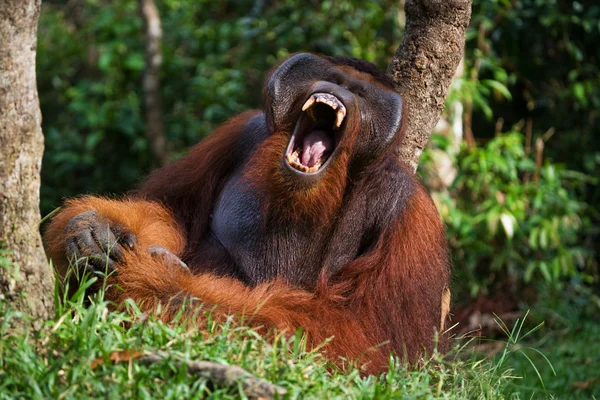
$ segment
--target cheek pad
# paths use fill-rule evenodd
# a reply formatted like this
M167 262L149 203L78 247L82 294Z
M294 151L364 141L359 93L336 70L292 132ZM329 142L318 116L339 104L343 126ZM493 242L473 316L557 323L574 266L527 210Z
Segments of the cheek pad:
M320 79L331 65L328 61L324 60L317 56L305 53L301 53L293 56L281 64L273 73L267 83L267 94L269 98L269 110L272 119L275 125L280 125L292 111L295 104L300 98L306 97L310 88L314 82Z
M394 142L402 127L403 119L403 102L400 95L390 90L386 90L378 87L377 90L372 91L368 98L363 99L360 103L362 124L364 128L359 139L360 144L356 149L357 155L362 158L372 159L377 157L382 153Z

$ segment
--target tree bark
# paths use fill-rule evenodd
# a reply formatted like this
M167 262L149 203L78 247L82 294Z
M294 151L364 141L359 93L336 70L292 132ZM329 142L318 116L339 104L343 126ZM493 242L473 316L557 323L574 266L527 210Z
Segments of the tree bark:
M146 68L143 80L143 84L145 107L146 130L152 151L161 165L167 164L170 158L169 154L168 145L164 133L164 127L162 117L162 110L160 98L160 73L162 62L161 46L162 36L162 32L160 16L154 0L139 0L139 7L144 23L145 28L146 56Z
M420 156L431 135L432 131L441 116L449 86L464 52L465 32L470 20L472 0L405 0L406 26L404 39L388 67L388 72L393 78L397 89L409 106L408 125L405 139L399 151L401 159L416 170Z
M41 4L41 0L0 0L0 246L5 263L0 265L0 302L15 310L31 315L34 328L39 328L44 320L53 316L54 277L44 253L38 227L40 221L39 198L41 161L44 146L41 128L41 116L37 92L35 63L37 39L37 25ZM13 327L18 328L25 326L25 320L12 320Z

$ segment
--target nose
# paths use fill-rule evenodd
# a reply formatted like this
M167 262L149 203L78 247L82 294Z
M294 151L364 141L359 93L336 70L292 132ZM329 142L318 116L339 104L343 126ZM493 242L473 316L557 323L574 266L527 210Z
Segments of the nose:
M344 87L334 83L327 81L319 81L312 85L309 96L315 93L328 93L333 95L341 101L348 111L356 111L358 105L355 97L353 93Z

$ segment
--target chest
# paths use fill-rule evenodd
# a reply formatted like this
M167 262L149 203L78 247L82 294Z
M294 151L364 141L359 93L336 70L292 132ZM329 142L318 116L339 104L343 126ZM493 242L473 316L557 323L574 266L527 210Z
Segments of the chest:
M218 197L214 207L211 222L211 231L225 249L237 267L252 285L279 277L294 285L304 287L312 285L322 265L330 234L331 226L316 230L301 222L293 224L285 222L285 218L278 218L293 211L288 209L275 210L280 216L267 215L264 195L260 193L243 179L244 170L242 168L229 179Z

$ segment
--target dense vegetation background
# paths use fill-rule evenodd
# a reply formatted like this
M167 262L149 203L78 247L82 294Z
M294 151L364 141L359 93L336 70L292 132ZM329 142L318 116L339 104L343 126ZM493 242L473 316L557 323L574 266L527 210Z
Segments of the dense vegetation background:
M539 367L549 394L589 396L600 393L600 349L587 346L600 331L600 274L598 264L600 229L598 172L600 158L600 6L594 1L534 0L475 0L462 73L453 84L444 121L421 162L419 172L432 192L446 222L453 252L457 333L483 326L483 334L493 336L500 332L491 315L496 312L509 326L530 307L530 323L546 322L546 326L530 339L553 361L557 376L547 367ZM299 50L363 58L385 68L402 37L403 17L399 1L328 0L324 1L207 1L166 0L158 2L163 26L161 97L166 136L175 159L227 118L246 109L260 107L260 91L264 74L277 60ZM142 83L145 66L143 24L136 1L45 0L39 29L38 80L46 145L42 174L42 212L49 213L64 198L82 193L123 193L157 165L145 134ZM536 372L528 368L519 391L525 394L540 389Z

